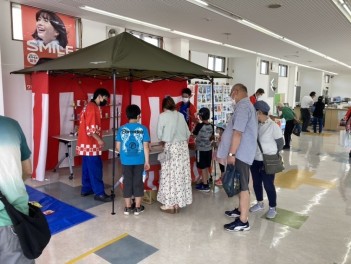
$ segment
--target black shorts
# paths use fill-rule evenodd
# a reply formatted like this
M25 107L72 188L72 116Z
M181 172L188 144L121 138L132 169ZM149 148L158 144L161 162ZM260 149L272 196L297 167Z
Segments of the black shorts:
M211 167L212 157L212 150L208 150L210 151L196 151L196 156L197 168L202 169L209 168Z
M144 195L144 189L143 176L142 176L144 169L144 164L140 164L142 165L122 165L123 185L123 197L126 198L131 198L132 196L137 197L143 197Z

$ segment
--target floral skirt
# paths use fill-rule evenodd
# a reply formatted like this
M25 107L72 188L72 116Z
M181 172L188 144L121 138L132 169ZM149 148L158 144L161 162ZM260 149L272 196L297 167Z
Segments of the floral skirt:
M168 206L172 206L177 205L180 207L184 207L188 204L192 204L192 191L191 180L190 161L188 145L187 141L181 141L183 142L167 143L165 145L165 150L169 151L171 158L161 164L161 172L157 200L161 203Z

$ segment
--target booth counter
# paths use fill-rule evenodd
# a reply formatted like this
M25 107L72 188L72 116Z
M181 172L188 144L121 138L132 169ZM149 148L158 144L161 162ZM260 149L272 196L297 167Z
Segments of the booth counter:
M335 131L342 129L344 129L344 127L340 127L339 125L340 121L345 115L348 109L349 108L340 108L342 109L336 108L326 108L325 111L325 124L324 129L328 130Z

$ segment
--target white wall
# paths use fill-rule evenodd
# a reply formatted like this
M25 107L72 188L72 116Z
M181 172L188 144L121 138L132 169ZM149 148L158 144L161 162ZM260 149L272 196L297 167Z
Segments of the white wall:
M10 1L0 1L0 28L1 36L0 40L1 56L2 86L0 86L0 94L3 94L2 102L4 109L4 115L15 119L20 123L30 147L32 143L31 131L32 127L31 122L32 124L32 96L31 92L25 90L24 77L23 75L10 75L10 72L24 68L23 49L22 41L16 41L12 40L11 25Z
M295 107L295 100L296 92L297 80L298 66L289 66L288 77L288 90L287 94L286 101L291 107Z
M82 19L82 48L92 45L101 41L105 40L107 37L106 29L107 25L102 23L92 21L84 19ZM121 31L124 31L124 29L120 28Z
M351 98L351 75L337 75L331 79L331 87L329 89L329 95L330 97L341 96L342 98L346 97Z
M306 95L309 95L312 91L316 92L316 96L322 95L323 90L324 86L324 73L319 71L303 70L299 71L299 78L298 82L301 87L301 98Z
M248 57L244 58L236 58L232 61L234 62L233 69L233 73L232 71L231 75L233 78L233 83L241 83L245 85L247 87L249 95L254 93L256 90L256 57Z

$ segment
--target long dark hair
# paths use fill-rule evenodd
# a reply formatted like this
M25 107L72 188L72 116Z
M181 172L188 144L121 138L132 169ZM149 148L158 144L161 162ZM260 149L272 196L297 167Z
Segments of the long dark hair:
M56 38L59 43L60 46L64 48L66 47L68 43L66 27L60 17L53 12L46 10L41 9L43 10L39 10L36 14L36 21L38 21L40 16L50 21L50 23L59 34ZM37 40L41 40L40 39L39 35L38 37L37 28L34 33L32 35L33 38Z

